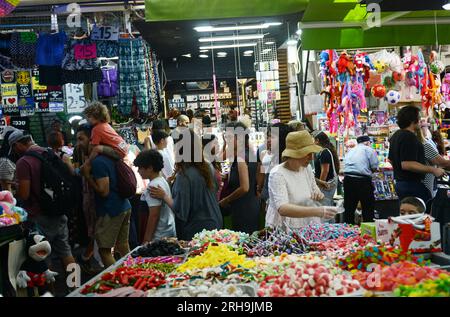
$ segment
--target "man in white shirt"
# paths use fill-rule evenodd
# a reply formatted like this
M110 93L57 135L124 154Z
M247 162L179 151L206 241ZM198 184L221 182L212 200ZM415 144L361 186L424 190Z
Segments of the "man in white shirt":
M373 221L374 215L374 207L375 201L374 194L374 190L372 182L372 175L374 171L378 169L379 163L376 151L370 147L370 138L367 136L361 136L357 138L358 145L347 153L344 159L344 208L345 208L344 221L350 224L354 224L355 212L358 202L361 202L363 219L364 223Z

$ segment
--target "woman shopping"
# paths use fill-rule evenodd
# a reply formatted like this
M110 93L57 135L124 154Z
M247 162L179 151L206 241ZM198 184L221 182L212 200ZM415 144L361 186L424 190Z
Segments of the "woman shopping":
M230 212L232 220L232 229L236 231L245 232L250 234L259 229L259 217L260 213L259 202L257 195L256 177L257 169L256 155L251 152L249 141L249 131L243 123L239 122L232 122L227 125L225 136L227 149L226 150L227 158L231 157L232 164L230 173L228 177L227 184L222 195L222 199L219 203L224 213Z
M216 197L216 193L219 188L214 176L215 174L213 166L205 160L202 154L202 140L191 130L185 130L178 142L183 142L179 152L177 152L177 162L175 179L172 190L172 198L159 186L150 188L151 197L162 200L169 206L174 213L176 218L175 221L178 240L191 240L194 235L204 229L209 230L218 229L222 229L222 217ZM186 151L185 155L182 154Z
M330 207L320 206L320 201L324 198L324 194L320 190L316 184L314 174L309 164L311 161L314 153L320 152L322 148L315 144L309 133L305 131L294 132L289 133L286 140L286 150L281 154L285 162L274 167L269 177L269 205L266 217L266 226L273 227L281 227L285 229L293 229L302 227L312 223L320 223L321 218L327 220L335 218L337 207Z
M322 203L326 206L333 206L334 204L333 198L336 192L338 182L339 166L339 158L335 147L330 141L328 136L322 131L314 131L313 135L316 144L323 148L316 156L314 163L316 181L318 185L325 197Z

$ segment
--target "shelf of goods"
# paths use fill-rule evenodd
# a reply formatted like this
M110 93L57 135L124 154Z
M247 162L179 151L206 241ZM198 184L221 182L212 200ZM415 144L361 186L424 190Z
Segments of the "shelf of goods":
M388 245L380 245L367 235L362 236L359 227L342 224L313 224L290 232L267 228L251 235L227 230L201 231L189 243L173 239L156 241L137 248L125 257L69 295L75 297L85 296L92 297L168 297L172 296L189 297L276 297L299 296L305 297L320 296L417 296L449 296L450 274L444 269L450 267L450 259L440 254L416 255ZM377 283L371 283L372 264L380 274Z

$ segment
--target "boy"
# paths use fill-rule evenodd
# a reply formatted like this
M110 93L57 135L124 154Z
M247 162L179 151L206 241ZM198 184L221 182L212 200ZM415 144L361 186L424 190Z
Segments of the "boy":
M426 206L422 199L414 197L406 197L401 201L400 212L401 215L410 215L415 214L424 213L426 209Z
M152 138L156 148L163 158L163 163L162 174L166 180L170 178L173 174L175 167L174 161L169 153L167 148L168 144L167 140L169 136L165 131L161 130L155 130L152 134Z
M152 187L160 187L165 191L167 195L171 196L170 188L167 182L160 174L164 164L162 155L157 150L148 150L140 153L135 160L134 163L143 179L149 179L150 181L148 188L141 196L141 201L147 204L148 216L144 234L143 243L149 242L155 239L159 239L167 237L176 237L175 224L175 220L174 215L169 206L162 201L151 197L149 189Z
M128 152L128 145L109 124L110 119L109 112L106 106L99 102L94 102L84 110L84 114L92 127L91 144L94 148L88 161L92 161L97 155L102 153L111 156L114 158L124 159ZM108 153L107 147L111 147L114 152L112 153Z

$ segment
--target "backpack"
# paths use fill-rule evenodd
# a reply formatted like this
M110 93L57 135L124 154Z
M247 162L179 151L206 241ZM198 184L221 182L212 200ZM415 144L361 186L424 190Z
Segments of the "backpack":
M41 154L31 151L24 154L27 156L33 157L41 161L41 190L39 198L39 202L43 215L50 216L57 216L69 214L69 209L74 205L73 184L73 177L68 166L50 149L49 149Z
M117 188L119 196L124 199L128 199L132 197L136 194L137 190L137 180L135 175L132 169L122 160L118 160L116 163L117 181Z

